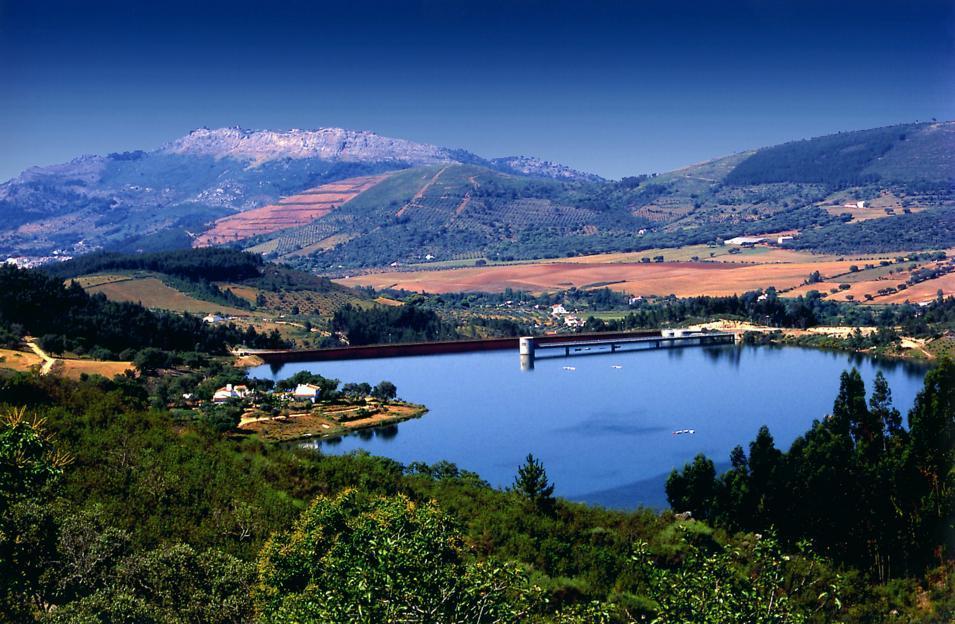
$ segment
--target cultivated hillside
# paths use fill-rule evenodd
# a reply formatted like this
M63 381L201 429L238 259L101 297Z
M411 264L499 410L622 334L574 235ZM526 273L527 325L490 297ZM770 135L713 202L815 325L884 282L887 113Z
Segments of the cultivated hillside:
M841 133L741 153L659 175L640 175L613 182L557 164L523 156L486 160L467 152L341 129L299 131L198 130L155 151L84 157L64 165L32 169L0 187L0 253L42 255L59 248L72 255L94 248L144 251L222 244L248 249L305 269L341 273L353 268L437 262L474 263L483 259L538 258L716 242L739 235L798 230L795 247L840 253L955 247L955 122L932 122Z
M57 250L72 255L97 249L152 250L187 247L216 220L229 215L266 206L332 182L431 164L474 163L527 176L593 180L599 177L535 159L508 159L497 164L464 151L380 136L374 133L331 128L315 130L261 131L227 128L196 130L156 150L115 153L104 156L84 156L60 165L32 168L0 186L0 255L43 256Z

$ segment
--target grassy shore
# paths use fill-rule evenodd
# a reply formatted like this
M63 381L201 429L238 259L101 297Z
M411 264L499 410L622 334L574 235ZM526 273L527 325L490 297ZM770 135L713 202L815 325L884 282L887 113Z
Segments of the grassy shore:
M254 433L267 440L274 441L288 441L313 437L326 438L339 437L348 433L364 429L382 427L422 416L427 410L426 406L396 401L383 404L371 404L367 405L347 403L320 404L299 412L294 411L273 417L257 412L250 412L245 415L239 425L239 432Z

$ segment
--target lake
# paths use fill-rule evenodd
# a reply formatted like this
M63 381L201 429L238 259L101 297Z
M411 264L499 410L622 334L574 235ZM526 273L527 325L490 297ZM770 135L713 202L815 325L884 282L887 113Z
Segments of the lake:
M617 508L666 507L664 484L667 474L703 452L720 466L727 467L730 450L740 443L745 449L761 425L767 425L782 450L832 409L842 370L858 367L869 391L876 373L881 370L890 383L896 407L906 414L922 384L926 368L914 364L879 360L850 354L792 347L716 346L537 359L534 370L521 370L517 350L428 356L288 364L276 369L266 365L251 369L250 376L278 380L304 369L347 382L395 382L400 398L425 405L431 410L423 417L377 431L366 431L337 439L306 442L324 453L339 454L361 449L405 463L447 460L476 473L496 487L508 487L529 451L542 461L560 497ZM675 430L694 429L694 434L673 435Z

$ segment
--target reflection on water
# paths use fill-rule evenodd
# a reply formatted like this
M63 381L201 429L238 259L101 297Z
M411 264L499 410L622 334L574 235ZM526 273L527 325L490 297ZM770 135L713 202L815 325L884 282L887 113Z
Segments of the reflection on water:
M330 440L311 440L306 445L334 455L360 449L405 463L449 460L500 487L510 484L518 466L529 451L542 459L561 496L616 507L665 504L662 486L668 472L703 452L719 464L726 461L732 447L752 441L760 425L768 425L779 446L785 448L815 420L830 412L842 371L856 365L870 389L876 372L881 370L889 381L897 407L906 413L920 387L925 368L911 363L879 361L859 355L791 347L717 346L647 351L588 353L584 356L538 358L533 368L521 370L518 352L507 351L398 358L290 364L274 369L264 365L250 372L254 376L279 379L305 369L346 381L394 381L402 398L428 406L429 412L419 419ZM693 429L695 434L673 435L681 429Z
M389 440L394 438L398 433L398 424L385 425L387 426L380 427L374 430L376 436L385 440Z

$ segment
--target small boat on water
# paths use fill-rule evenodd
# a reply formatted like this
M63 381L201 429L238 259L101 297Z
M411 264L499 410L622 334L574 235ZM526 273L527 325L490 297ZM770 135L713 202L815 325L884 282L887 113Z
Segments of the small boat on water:
M575 367L569 366L565 366L564 365L563 370L570 371L575 371L576 369Z
M672 431L673 435L676 435L695 434L695 429L682 429L680 430Z
M616 369L621 369L623 368L622 365L611 365L611 368Z

